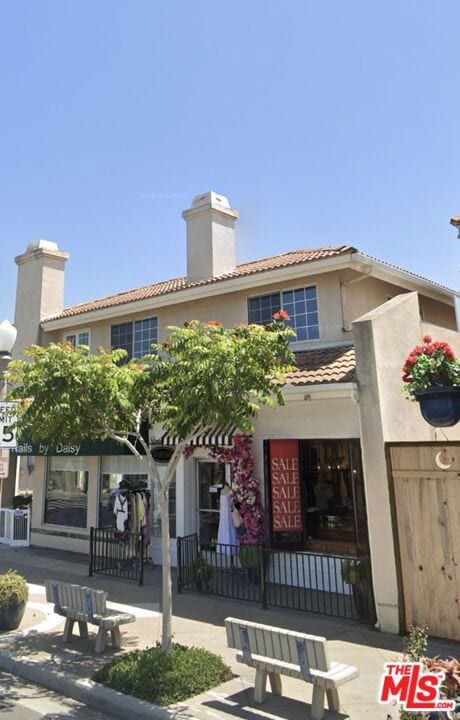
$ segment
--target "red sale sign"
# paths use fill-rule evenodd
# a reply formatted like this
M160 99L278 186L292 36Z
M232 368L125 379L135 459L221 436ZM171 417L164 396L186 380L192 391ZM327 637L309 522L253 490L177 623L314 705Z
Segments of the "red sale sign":
M271 506L272 514L272 529L276 532L297 532L302 530L301 495L300 490L299 445L297 440L269 440L270 467Z

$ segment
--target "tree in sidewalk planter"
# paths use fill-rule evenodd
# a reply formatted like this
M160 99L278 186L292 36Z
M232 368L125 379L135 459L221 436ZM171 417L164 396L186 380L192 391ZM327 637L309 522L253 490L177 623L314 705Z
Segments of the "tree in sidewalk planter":
M74 347L70 344L52 344L48 347L31 346L24 351L31 361L13 360L8 367L9 382L13 384L11 398L21 400L17 428L18 432L34 441L44 440L73 444L85 440L114 439L128 447L152 482L159 500L162 529L162 647L169 654L172 644L172 608L168 494L179 459L194 435L208 425L237 426L245 434L253 431L253 420L261 404L271 407L284 404L281 384L294 359L287 342L294 333L280 317L267 326L241 324L232 328L224 328L221 323L192 321L181 327L170 327L167 341L152 346L153 353L139 360L134 359L124 363L126 352L122 350L100 351L93 355L83 346ZM140 428L146 419L151 426L160 424L165 432L180 437L162 479Z

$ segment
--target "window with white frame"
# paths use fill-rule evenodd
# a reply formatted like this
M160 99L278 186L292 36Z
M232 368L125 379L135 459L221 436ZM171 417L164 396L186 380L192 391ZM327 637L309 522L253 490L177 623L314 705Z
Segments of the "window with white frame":
M291 341L298 342L319 339L319 327L317 293L315 285L254 297L248 299L248 323L265 324L271 322L274 313L281 309L285 310L290 318L286 323L295 330L296 336Z
M64 335L64 342L70 343L75 347L81 345L90 346L90 330L87 329L83 330L70 333Z
M87 457L69 457L53 456L48 459L45 497L44 520L45 524L61 525L78 528L86 528L87 524L88 491L89 475L89 462Z
M157 318L153 317L132 322L117 324L111 326L111 347L115 349L123 349L127 351L129 359L133 357L139 358L150 353L152 344L157 342L158 334L158 325Z

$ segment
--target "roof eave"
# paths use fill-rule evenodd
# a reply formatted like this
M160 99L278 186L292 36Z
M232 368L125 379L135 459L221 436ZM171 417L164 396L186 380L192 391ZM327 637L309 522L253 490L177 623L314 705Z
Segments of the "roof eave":
M458 292L455 291L429 280L421 277L403 269L395 267L377 259L368 256L360 252L352 253L351 263L357 270L362 272L364 267L372 269L372 277L388 282L394 282L394 278L397 277L401 285L409 290L413 290L419 288L423 288L424 294L436 300L442 300L449 299L449 304L453 305L455 297L458 297Z
M264 270L239 277L219 280L194 287L181 289L141 300L134 300L103 308L86 311L72 315L42 320L41 327L44 331L48 332L128 315L196 300L209 296L211 287L213 295L222 295L234 291L249 290L272 283L305 277L306 273L310 276L351 267L352 253L346 253L341 255L319 260L300 263L286 266L272 270Z

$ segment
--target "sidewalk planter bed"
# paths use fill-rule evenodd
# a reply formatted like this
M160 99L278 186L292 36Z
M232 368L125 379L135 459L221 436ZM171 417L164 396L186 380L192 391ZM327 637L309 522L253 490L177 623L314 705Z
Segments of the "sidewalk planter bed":
M93 680L115 690L161 706L165 706L180 702L209 690L234 677L231 670L220 657L202 648L187 647L173 643L172 652L168 656L158 643L154 648L128 654L116 661L108 664L94 674Z
M28 598L28 587L25 579L15 571L9 570L7 573L0 575L0 632L6 632L18 628L22 620L25 610L26 602Z

